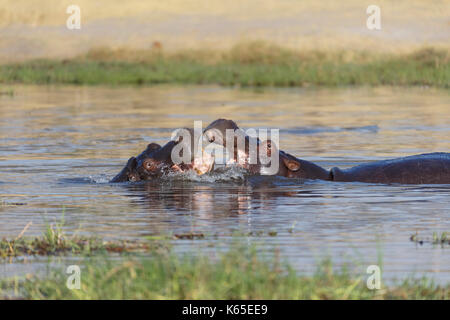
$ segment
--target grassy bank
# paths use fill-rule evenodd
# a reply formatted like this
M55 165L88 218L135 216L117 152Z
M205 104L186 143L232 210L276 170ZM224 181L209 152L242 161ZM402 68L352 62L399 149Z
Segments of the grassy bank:
M182 256L174 254L171 250L152 250L144 256L128 255L119 260L105 255L86 258L78 263L81 269L81 288L77 290L69 290L66 285L68 275L63 268L52 267L51 272L45 276L28 276L21 280L15 279L0 280L0 297L6 298L47 299L450 299L450 286L437 286L427 279L415 280L406 280L395 286L388 287L382 286L381 290L369 290L366 285L366 275L351 274L347 269L333 270L331 263L325 261L319 264L316 272L312 275L299 275L275 254L273 258L261 257L256 250L236 246L227 252L213 256L202 254L186 254Z
M337 52L321 52L317 51L301 52L272 45L262 42L252 42L237 45L228 51L201 50L172 52L165 52L157 47L150 50L134 51L123 49L114 50L106 49L96 49L83 56L69 60L38 60L0 66L0 82L5 84L18 83L28 84L145 85L165 83L182 84L211 84L249 86L278 86L283 87L296 86L397 85L421 85L450 88L450 53L446 50L440 50L429 48L406 54L389 55L347 51Z
M318 264L316 273L305 275L299 274L281 258L277 249L271 256L263 255L256 249L235 241L226 251L211 250L207 254L203 252L179 254L174 252L169 240L192 239L188 237L153 236L137 241L103 241L98 238L82 238L74 236L65 236L62 230L62 223L55 226L49 224L42 237L28 238L22 237L29 225L13 240L0 240L0 263L7 263L18 257L24 258L31 255L58 255L57 260L50 260L46 275L28 275L23 278L0 279L0 298L53 299L450 299L450 284L443 286L437 286L429 279L406 279L394 286L384 286L382 281L381 290L369 290L366 283L368 275L357 271L350 271L350 267L334 268L329 260L324 260ZM69 254L79 257L76 263L81 269L80 281L82 288L70 290L66 287L68 276L65 269L67 262L58 257ZM446 241L446 233L434 238Z
M367 290L365 277L353 277L345 269L334 272L330 263L321 263L313 276L301 276L275 258L270 261L260 258L254 250L243 254L246 250L233 249L215 259L204 256L189 256L179 257L169 252L161 253L154 252L144 258L128 258L119 262L110 260L106 257L85 260L81 265L81 290L70 290L66 287L67 275L63 270L54 270L46 278L31 277L21 281L2 281L3 297L13 291L21 297L32 299L450 299L450 286L440 287L425 279L414 281L405 281L394 287L385 287L380 290Z

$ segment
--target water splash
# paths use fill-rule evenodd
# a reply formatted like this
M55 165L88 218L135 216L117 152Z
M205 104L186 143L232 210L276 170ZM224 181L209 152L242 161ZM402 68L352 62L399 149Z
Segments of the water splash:
M172 172L164 176L163 179L174 181L189 181L209 183L220 182L239 182L244 181L249 172L241 167L234 165L229 166L216 168L214 171L201 175L198 175L195 171L177 172Z

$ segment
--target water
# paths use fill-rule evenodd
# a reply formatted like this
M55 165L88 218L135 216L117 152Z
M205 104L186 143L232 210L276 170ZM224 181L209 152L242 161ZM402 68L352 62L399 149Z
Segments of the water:
M147 235L195 232L203 233L220 248L226 247L237 233L249 244L257 243L265 253L279 248L283 255L298 271L311 272L322 257L329 256L337 266L347 262L357 263L360 272L383 257L384 279L427 275L442 283L450 281L450 249L428 244L419 247L408 239L414 233L429 237L435 232L450 231L450 185L385 185L292 180L281 178L246 178L239 170L199 177L178 177L142 184L108 184L109 180L120 170L128 158L141 152L149 142L166 143L173 129L193 125L193 120L202 120L204 126L219 117L231 118L244 128L280 128L280 143L283 150L326 167L347 167L369 161L429 152L450 151L450 99L448 91L425 88L277 89L255 90L200 86L136 88L13 86L14 95L0 94L0 220L0 237L15 238L29 221L33 222L26 235L41 235L46 221L53 222L64 216L66 233L93 234L108 238L140 238ZM46 258L33 258L1 264L0 277L34 271L45 266ZM218 250L205 245L209 240L174 240L175 249L181 251Z

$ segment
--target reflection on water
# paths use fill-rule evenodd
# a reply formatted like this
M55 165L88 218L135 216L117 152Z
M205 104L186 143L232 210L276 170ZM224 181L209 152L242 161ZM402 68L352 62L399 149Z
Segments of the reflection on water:
M44 221L52 222L64 215L67 233L91 233L114 238L138 238L146 235L193 232L202 232L218 244L228 244L232 235L239 234L249 243L258 243L265 251L278 247L298 270L312 270L316 261L323 255L330 255L336 264L352 261L361 262L364 266L377 263L379 252L383 254L385 277L391 278L432 272L437 281L450 281L450 256L447 248L414 245L408 237L415 232L429 236L434 232L450 231L450 186L392 186L357 183L340 183L320 181L303 181L266 177L248 177L241 171L232 169L199 177L184 175L146 183L126 184L108 184L109 179L118 172L130 156L140 153L149 142L166 143L173 129L193 125L193 120L203 120L204 126L218 117L232 118L243 128L280 128L281 149L329 168L335 166L346 167L368 161L426 152L450 151L450 98L448 92L431 89L380 88L374 89L271 89L254 91L213 87L95 88L71 87L30 87L16 86L14 96L0 96L0 220L0 237L15 237L29 221L34 221L27 234L36 236L42 232ZM0 268L0 275L9 275L40 265L38 257L29 265L18 263ZM181 251L194 249L215 250L203 246L205 240L176 240L175 247ZM277 231L276 236L268 237L267 231ZM259 231L265 231L265 236L255 236Z

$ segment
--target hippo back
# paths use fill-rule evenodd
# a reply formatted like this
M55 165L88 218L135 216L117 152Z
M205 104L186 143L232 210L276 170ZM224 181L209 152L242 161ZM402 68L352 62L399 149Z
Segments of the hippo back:
M346 182L353 181L372 183L389 183L412 184L450 184L450 153L431 153L405 157L396 159L379 161L360 165L344 170L337 168L331 168L332 178L335 181L342 181Z

